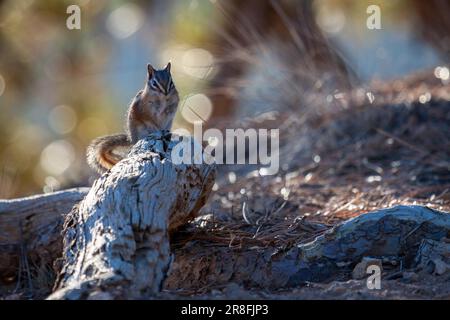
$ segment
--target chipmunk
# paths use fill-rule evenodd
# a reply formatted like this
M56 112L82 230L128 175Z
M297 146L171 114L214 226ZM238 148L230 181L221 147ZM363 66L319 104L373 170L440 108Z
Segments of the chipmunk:
M139 91L130 104L128 112L125 131L127 133L110 135L97 138L91 142L87 149L87 162L92 168L100 173L107 171L111 168L125 156L125 151L129 151L132 145L141 139L153 132L160 130L169 130L176 112L179 101L179 96L171 76L171 62L163 70L155 70L151 64L147 65L148 74L147 81L143 90Z

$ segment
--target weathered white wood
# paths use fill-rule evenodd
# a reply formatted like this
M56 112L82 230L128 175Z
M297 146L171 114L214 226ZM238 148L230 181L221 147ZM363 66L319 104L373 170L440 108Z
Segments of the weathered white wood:
M56 286L58 290L51 295L49 299L77 299L92 298L99 295L110 298L142 298L159 292L169 267L171 259L169 240L169 233L196 215L205 202L214 183L215 166L205 164L174 164L171 160L171 152L176 143L164 132L157 132L136 144L127 158L121 161L96 181L86 197L67 217L64 227L64 241L63 266Z
M60 233L64 216L70 211L74 204L82 200L89 190L89 188L77 188L57 192L10 200L0 200L0 275L17 273L20 254L25 254L29 260L39 259L43 263L51 263L56 257L60 255L62 248L62 244Z

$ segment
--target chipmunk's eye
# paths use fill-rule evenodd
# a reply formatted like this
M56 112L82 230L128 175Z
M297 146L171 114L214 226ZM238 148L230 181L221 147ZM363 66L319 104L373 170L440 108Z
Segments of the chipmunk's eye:
M153 79L153 81L152 79L150 83L151 85L154 89L157 89L157 83L155 79Z

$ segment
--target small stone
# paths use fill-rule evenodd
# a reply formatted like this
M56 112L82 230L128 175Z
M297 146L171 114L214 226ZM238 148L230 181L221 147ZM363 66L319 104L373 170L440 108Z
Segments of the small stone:
M89 300L112 300L113 298L113 297L110 293L103 291L101 291L97 290L89 294L88 299Z
M211 291L211 295L214 296L218 296L222 295L222 292L220 290L214 289L212 290Z
M382 271L382 263L381 259L374 258L368 257L364 257L361 262L356 265L352 273L352 275L353 279L360 280L365 278L370 274L367 271L368 267L374 265L378 266Z
M440 259L436 258L438 259L434 259L430 262L434 264L434 274L439 275L441 275L447 272L450 268L450 266L446 263Z

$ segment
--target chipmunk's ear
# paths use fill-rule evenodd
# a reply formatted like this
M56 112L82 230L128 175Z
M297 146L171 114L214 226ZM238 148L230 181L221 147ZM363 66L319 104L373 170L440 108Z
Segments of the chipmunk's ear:
M169 73L171 70L171 62L170 62L166 65L165 70L167 70Z
M155 70L151 64L147 64L148 76L148 78L152 78L155 71Z

